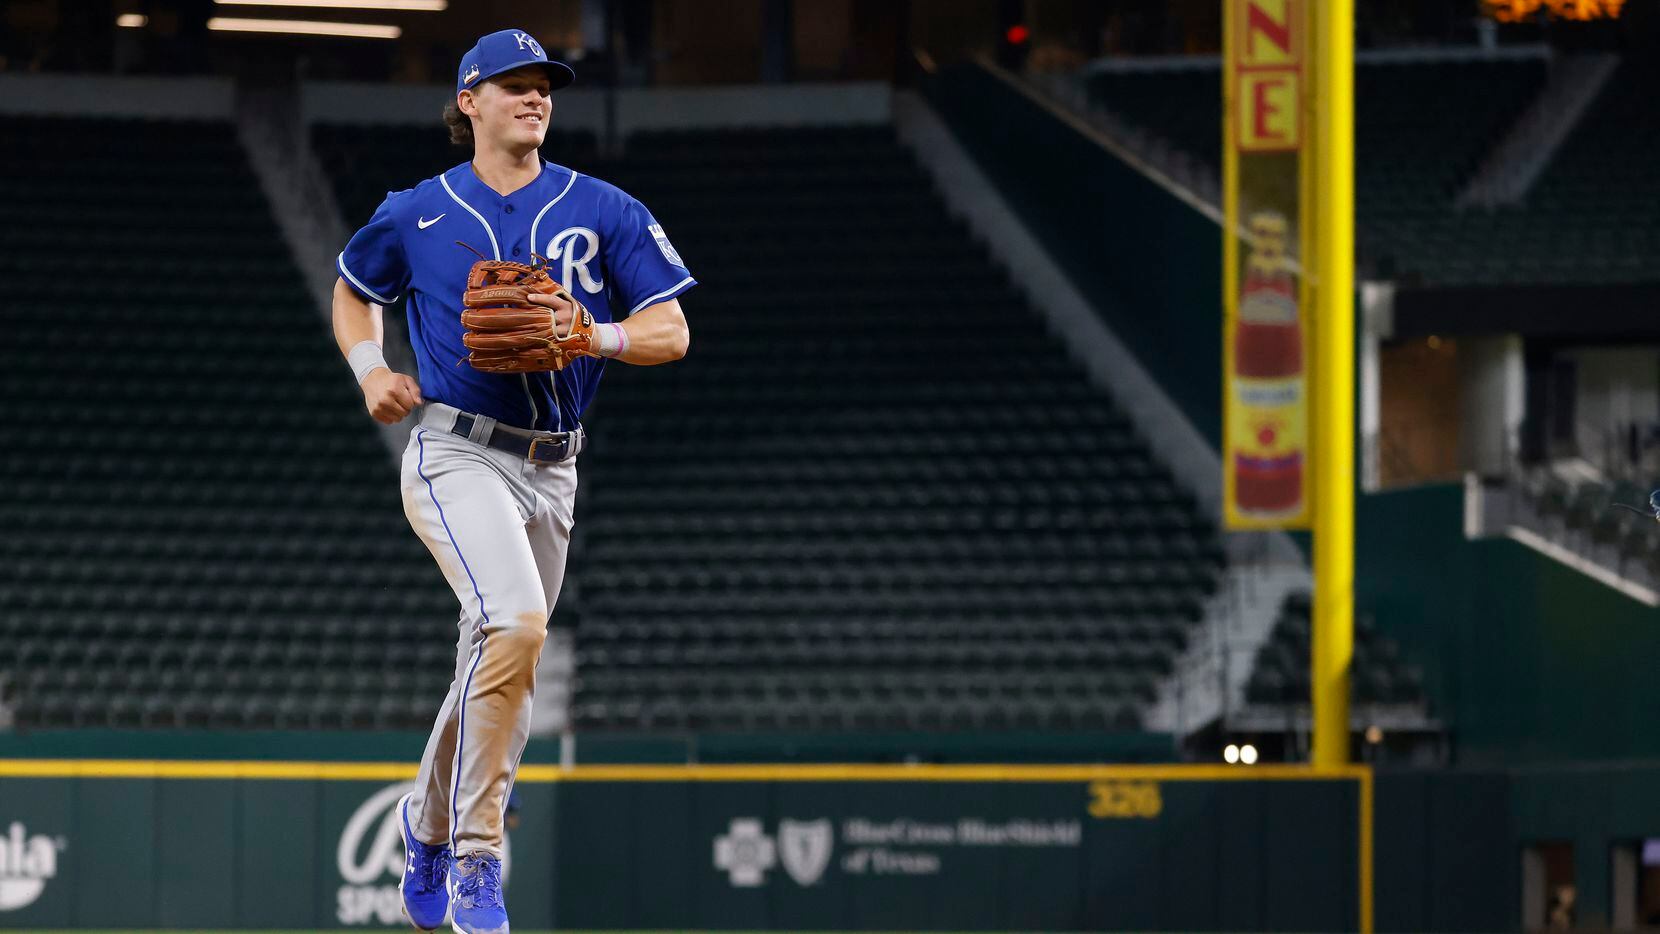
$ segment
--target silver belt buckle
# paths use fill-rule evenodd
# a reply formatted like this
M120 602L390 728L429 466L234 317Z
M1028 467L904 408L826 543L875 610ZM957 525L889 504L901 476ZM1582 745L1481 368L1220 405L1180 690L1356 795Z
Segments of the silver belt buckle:
M571 447L571 437L568 433L561 437L555 438L535 438L531 440L527 458L530 462L540 464L556 463L566 458ZM539 447L544 445L556 447L557 456L549 457L543 457L539 452Z

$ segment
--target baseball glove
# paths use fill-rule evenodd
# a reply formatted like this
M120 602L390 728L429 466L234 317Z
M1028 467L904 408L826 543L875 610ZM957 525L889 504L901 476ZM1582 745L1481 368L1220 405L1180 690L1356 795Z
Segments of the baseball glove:
M494 260L481 260L472 264L463 297L463 343L469 352L467 360L477 370L493 373L522 373L560 370L580 356L592 356L594 318L563 286L549 276L545 266ZM555 323L555 309L529 301L530 294L550 294L570 301L575 315L562 335Z

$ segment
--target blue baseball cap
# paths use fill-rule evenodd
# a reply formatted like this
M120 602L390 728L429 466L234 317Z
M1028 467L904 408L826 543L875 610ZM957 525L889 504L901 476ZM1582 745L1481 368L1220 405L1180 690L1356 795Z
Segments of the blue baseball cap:
M571 84L575 79L574 70L564 63L548 59L543 47L526 30L506 29L483 36L462 58L458 72L457 91L476 87L478 83L496 75L528 65L540 65L546 71L552 90L558 90Z

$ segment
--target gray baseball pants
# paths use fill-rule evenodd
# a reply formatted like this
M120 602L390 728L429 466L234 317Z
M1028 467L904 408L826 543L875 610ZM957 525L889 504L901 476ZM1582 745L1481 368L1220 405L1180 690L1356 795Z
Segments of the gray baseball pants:
M537 666L552 610L560 592L570 543L577 478L576 455L555 463L537 464L451 433L458 410L435 402L425 407L403 457L401 485L406 518L438 563L460 604L456 670L422 757L410 810L414 835L427 844L449 842L457 859L473 852L502 857L505 804L528 737ZM509 430L481 417L470 438L477 439L490 430Z

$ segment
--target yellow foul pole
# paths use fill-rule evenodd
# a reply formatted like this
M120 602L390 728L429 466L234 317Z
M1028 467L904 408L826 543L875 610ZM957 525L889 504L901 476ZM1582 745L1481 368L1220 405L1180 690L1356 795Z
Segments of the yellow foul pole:
M1313 328L1315 389L1312 457L1314 520L1313 538L1315 586L1312 645L1313 763L1318 769L1345 765L1349 754L1349 688L1353 646L1355 389L1353 0L1315 0L1309 4L1313 51L1310 120L1313 140L1312 275L1314 283Z

